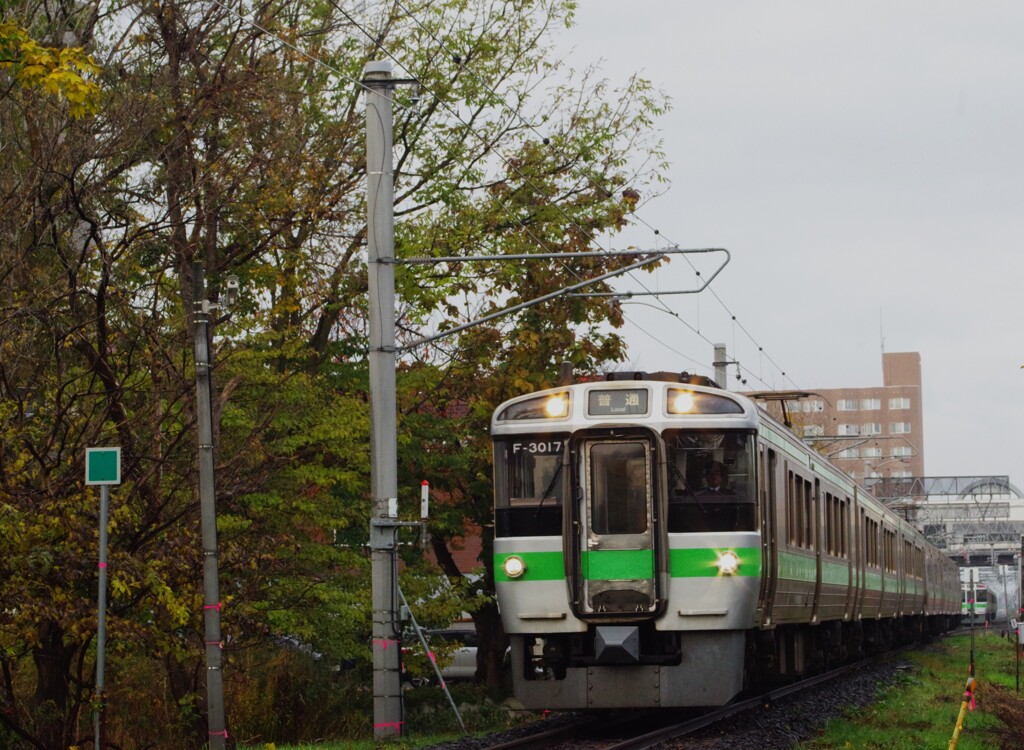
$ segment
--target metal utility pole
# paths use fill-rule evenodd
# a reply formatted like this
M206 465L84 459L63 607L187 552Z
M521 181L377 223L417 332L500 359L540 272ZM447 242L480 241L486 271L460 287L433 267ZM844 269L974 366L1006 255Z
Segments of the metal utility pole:
M196 398L202 547L203 551L204 635L206 656L209 747L213 750L223 750L227 737L224 714L221 631L217 547L213 441L209 331L210 304L207 300L203 267L199 262L193 263L194 351L196 375Z
M374 703L374 735L378 738L400 736L403 728L403 708L400 679L400 636L398 623L396 534L397 508L397 478L396 375L393 206L392 101L393 80L391 62L373 61L365 65L363 85L366 89L368 253L369 388L371 404L371 493L374 505L370 528L372 591L372 636Z

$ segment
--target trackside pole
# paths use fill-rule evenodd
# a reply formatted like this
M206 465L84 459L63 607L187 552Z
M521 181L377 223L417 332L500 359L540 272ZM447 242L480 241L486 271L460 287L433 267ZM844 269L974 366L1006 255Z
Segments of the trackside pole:
M975 673L975 630L974 626L975 622L975 599L974 572L975 571L971 570L969 580L969 589L968 596L970 620L970 634L971 638L969 674L972 678Z
M400 680L400 636L397 615L397 556L396 551L397 477L396 375L393 208L392 99L393 80L391 62L373 61L365 65L363 86L366 90L368 319L369 336L368 353L371 412L371 493L374 505L370 524L373 676L374 702L374 736L379 739L401 736L403 727L403 703Z
M976 681L973 676L968 678L962 702L956 723L955 728L947 750L955 750L959 736L963 728L963 723L967 710L974 710L975 704L974 694L976 687Z
M224 750L228 735L225 722L220 611L218 553L216 524L215 475L213 435L211 369L209 326L211 304L206 298L205 276L202 264L196 261L192 266L193 275L194 329L194 352L196 376L196 399L201 539L203 554L204 637L206 669L208 744L209 750Z
M105 686L105 646L106 636L105 627L107 600L107 566L109 485L103 483L101 487L100 508L98 582L98 616L96 670L95 707L94 713L95 725L95 750L101 750L103 743L103 734L102 729L105 699L103 693Z
M98 576L98 600L96 666L96 677L93 714L95 734L95 750L100 750L105 743L104 726L105 701L104 697L107 590L107 565L109 498L110 485L121 484L121 447L91 447L86 449L85 464L85 485L100 485Z
M1016 630L1016 692L1020 694L1020 666L1022 651L1024 651L1024 624L1018 619ZM1018 616L1024 618L1024 609Z

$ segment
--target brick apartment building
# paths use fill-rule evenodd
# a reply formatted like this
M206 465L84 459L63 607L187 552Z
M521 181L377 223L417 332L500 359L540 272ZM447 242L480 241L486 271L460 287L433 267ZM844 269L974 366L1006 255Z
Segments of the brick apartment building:
M794 431L857 480L873 477L924 477L924 442L920 355L916 352L882 353L883 386L815 390L802 397L784 402ZM767 404L769 411L779 418L782 405L776 402Z

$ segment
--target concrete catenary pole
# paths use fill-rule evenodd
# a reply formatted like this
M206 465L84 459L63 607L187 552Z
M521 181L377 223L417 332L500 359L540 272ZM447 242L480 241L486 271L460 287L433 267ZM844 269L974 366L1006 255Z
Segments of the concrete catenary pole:
M397 612L397 567L395 525L397 519L396 378L393 205L392 104L392 65L386 61L372 61L365 66L363 85L366 89L368 260L369 387L371 404L371 493L374 504L370 530L373 636L374 735L379 739L402 734L403 712L400 678L400 645Z
M725 344L714 344L714 360L713 365L715 374L714 379L717 385L722 388L727 388L727 368L728 362Z
M206 297L204 273L201 263L193 263L194 339L194 351L196 375L196 401L198 440L199 485L201 520L201 538L203 554L204 633L207 675L208 733L210 750L221 750L225 747L227 735L224 714L221 632L217 548L211 384L211 364L209 340L209 317L210 305Z

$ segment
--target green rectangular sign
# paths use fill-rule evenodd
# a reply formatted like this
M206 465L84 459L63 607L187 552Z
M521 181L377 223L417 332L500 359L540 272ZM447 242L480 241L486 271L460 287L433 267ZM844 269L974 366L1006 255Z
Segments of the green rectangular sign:
M86 455L86 485L121 484L121 447L108 447L106 448L87 448Z

